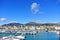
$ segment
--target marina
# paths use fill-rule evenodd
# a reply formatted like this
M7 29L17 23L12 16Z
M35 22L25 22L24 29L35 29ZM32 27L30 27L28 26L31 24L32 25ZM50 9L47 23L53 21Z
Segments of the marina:
M60 40L60 0L0 0L0 40Z
M57 34L53 32L49 32L41 31L36 34L30 35L32 34L23 34L25 35L21 34L15 34L17 35L13 34L12 36L12 33L7 36L7 34L1 34L0 32L0 40L3 40L1 39L6 40L59 40L59 38L60 36ZM19 37L19 35L20 35L20 36Z
M3 29L0 29L0 39L3 40L59 40L60 38L59 34L60 36L60 31L59 27L60 29L59 25L58 27L54 25L55 26L24 26L22 25L18 27L16 26L12 26L4 27L0 27L1 28ZM9 27L10 27L10 28L9 29ZM1 32L1 30L2 30L2 31Z

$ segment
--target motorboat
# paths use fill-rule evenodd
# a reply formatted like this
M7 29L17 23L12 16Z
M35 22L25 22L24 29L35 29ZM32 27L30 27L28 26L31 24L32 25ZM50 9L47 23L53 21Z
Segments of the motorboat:
M25 36L6 36L8 37L3 37L3 40L25 40Z

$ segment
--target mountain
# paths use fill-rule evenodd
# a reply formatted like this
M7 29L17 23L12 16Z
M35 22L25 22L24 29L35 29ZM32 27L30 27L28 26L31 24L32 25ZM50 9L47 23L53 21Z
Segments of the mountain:
M44 23L40 25L50 26L57 25L56 23L55 23Z
M1 25L4 26L17 26L17 27L22 25L25 26L23 25L28 26L51 26L56 25L60 25L60 23L38 23L34 22L30 22L25 24L17 23L12 23Z
M20 26L24 24L16 23L11 23L2 25L3 26Z
M29 23L24 24L27 26L40 26L40 23L33 22L29 22Z

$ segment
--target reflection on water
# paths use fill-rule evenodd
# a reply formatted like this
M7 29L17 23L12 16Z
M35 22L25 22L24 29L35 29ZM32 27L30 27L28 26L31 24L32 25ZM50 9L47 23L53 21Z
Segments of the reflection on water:
M60 40L60 36L59 38L58 35L56 33L50 32L40 32L35 35L26 35L26 40Z
M24 35L26 36L26 39L24 40L60 40L60 35L57 34L53 32L39 32L35 35L32 35L28 34ZM5 36L14 35L15 36L19 35L18 36L22 34L11 34L13 33L7 34L8 33L4 34L6 33L0 33L0 37Z
M59 36L59 40L60 40L60 34Z

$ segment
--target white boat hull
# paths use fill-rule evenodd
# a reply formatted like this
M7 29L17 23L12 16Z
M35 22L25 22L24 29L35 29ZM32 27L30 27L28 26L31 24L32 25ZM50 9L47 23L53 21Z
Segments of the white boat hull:
M3 37L3 40L22 40L20 39L24 40L25 38L25 36L6 36L8 37Z

